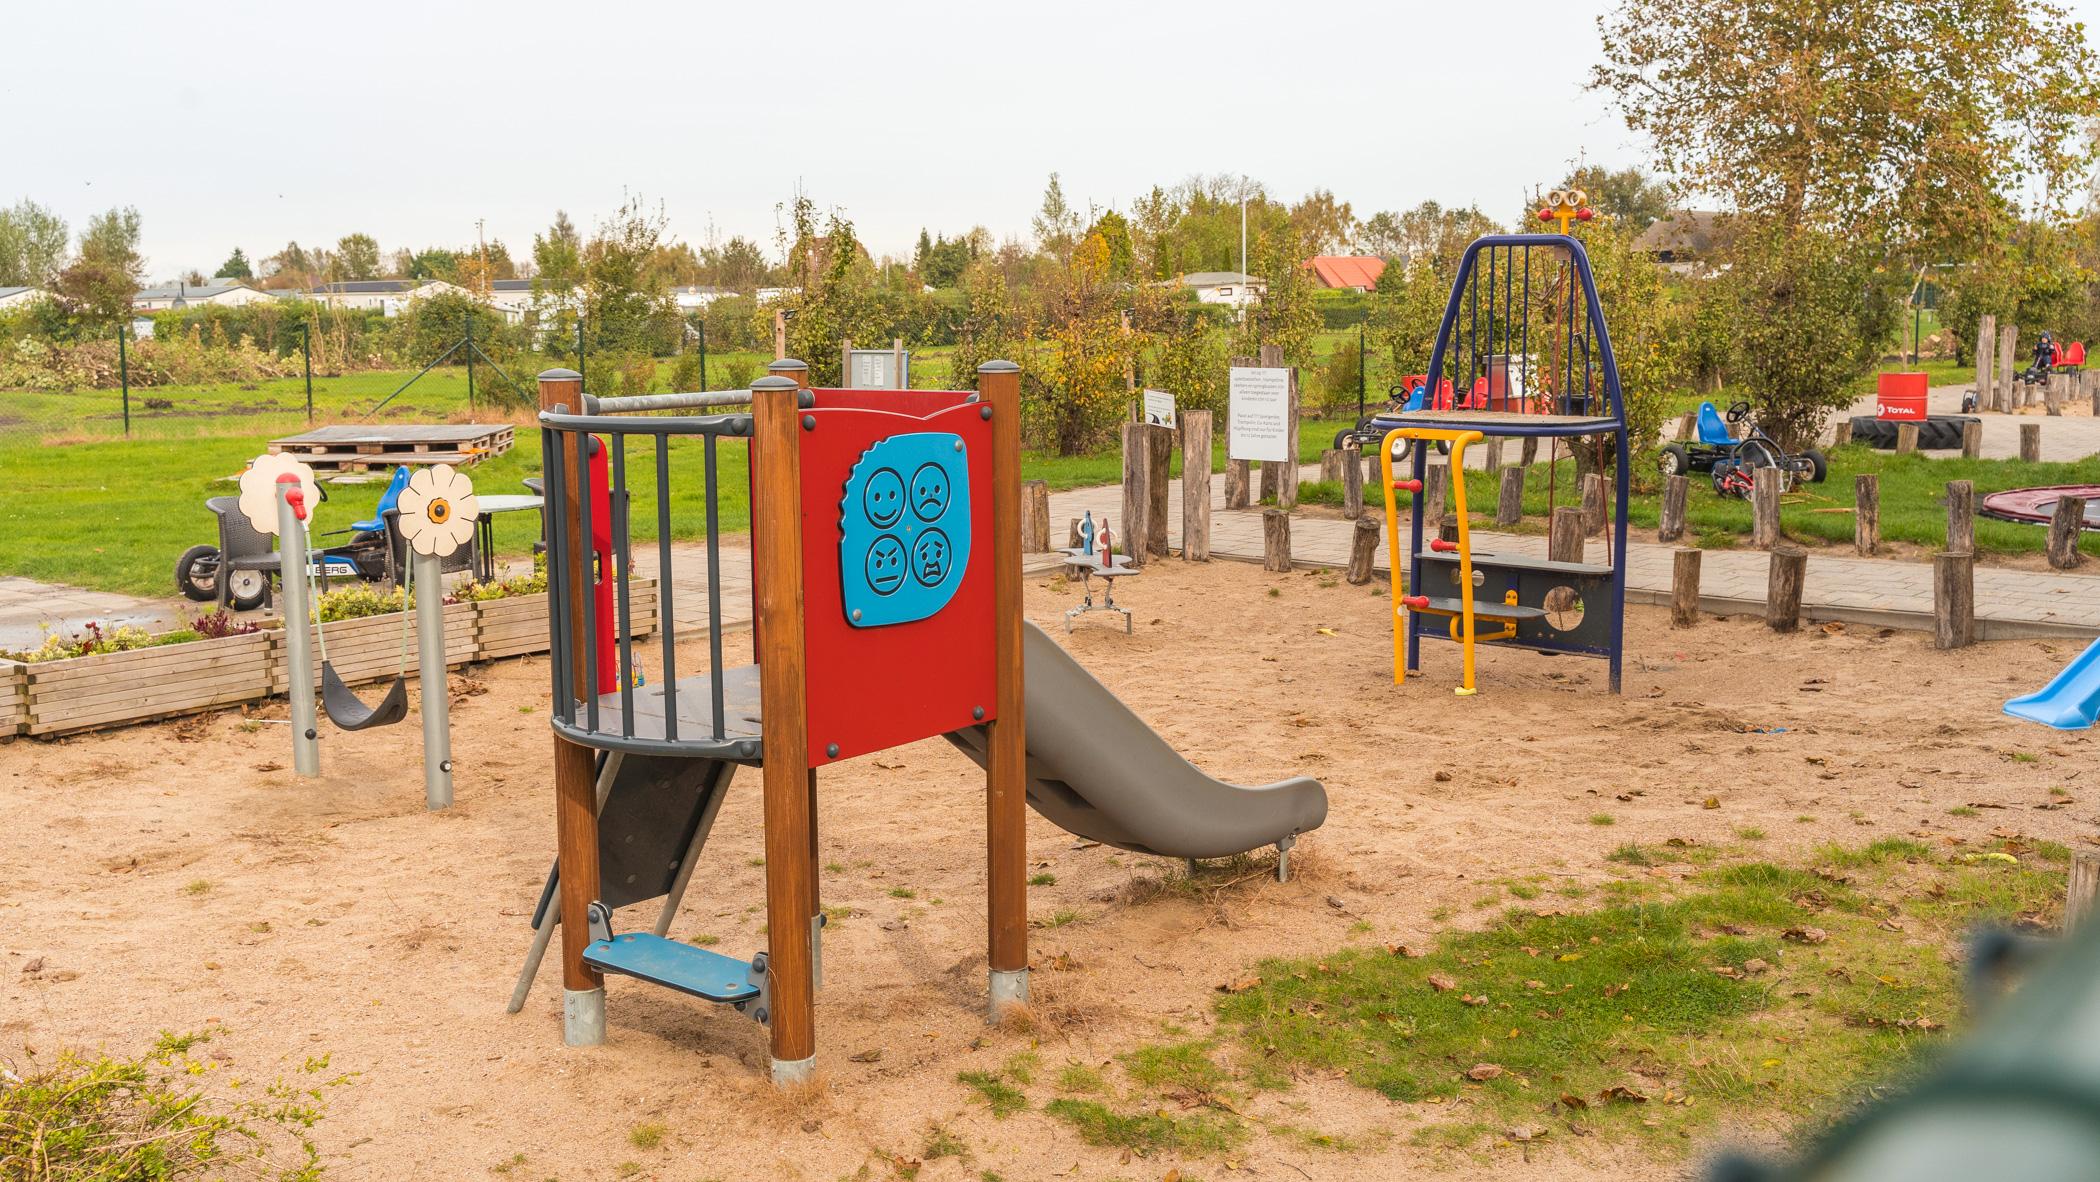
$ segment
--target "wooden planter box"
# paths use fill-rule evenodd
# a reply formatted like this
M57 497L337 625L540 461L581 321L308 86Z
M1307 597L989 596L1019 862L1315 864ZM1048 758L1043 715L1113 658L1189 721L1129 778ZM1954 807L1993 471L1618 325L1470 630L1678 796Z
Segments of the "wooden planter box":
M26 666L16 662L0 660L0 736L19 734L27 726L27 702L25 670Z
M23 728L32 735L55 735L237 704L266 696L270 689L275 630L19 666L26 703Z
M330 665L345 683L351 685L391 679L404 671L402 613L331 622L321 626ZM479 660L476 643L474 604L463 602L444 606L445 661L449 668ZM270 666L270 694L284 693L289 689L289 649L281 632L274 632L278 638ZM405 674L414 679L418 668L417 642L411 621L405 657ZM316 686L319 682L320 646L314 646Z
M480 661L549 651L548 597L544 594L481 602L475 605L479 613L477 640ZM635 579L629 583L629 609L632 632L635 637L652 636L659 628L660 616L656 584L653 580Z

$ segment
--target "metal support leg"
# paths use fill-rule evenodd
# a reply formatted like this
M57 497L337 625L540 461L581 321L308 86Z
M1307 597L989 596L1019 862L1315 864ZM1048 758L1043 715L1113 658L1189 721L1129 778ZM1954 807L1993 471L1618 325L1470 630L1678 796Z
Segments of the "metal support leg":
M287 492L297 487L294 482L276 485L284 611L295 774L308 778L320 775L312 627L307 565L307 534L304 523L287 498ZM222 556L220 587L225 588L231 579L230 561Z
M1026 1006L1029 1000L1029 970L1024 968L1016 970L991 970L989 974L989 1006L990 1020L995 1023L1000 1021L1011 1011Z
M550 897L535 928L535 935L506 1011L513 1014L520 1012L528 997L534 980L559 922L559 910L556 897ZM607 752L600 766L596 782L597 807L602 809L623 759L623 752Z
M563 1020L564 1041L567 1046L595 1046L604 1043L606 1026L605 1013L605 989L601 986L590 990L564 990L564 1011Z
M722 763L710 787L711 798L695 831L693 839L686 850L654 929L654 935L665 938L692 877L700 852L710 833L734 773L735 764ZM618 758L618 753L613 753L612 758Z
M1296 835L1289 835L1279 840L1276 844L1278 855L1276 872L1278 883L1289 882L1289 860L1290 852L1296 842Z
M435 554L413 554L413 580L417 590L415 610L419 664L420 698L427 808L434 811L449 808L453 801L452 765L449 723L449 684L445 653L442 559Z

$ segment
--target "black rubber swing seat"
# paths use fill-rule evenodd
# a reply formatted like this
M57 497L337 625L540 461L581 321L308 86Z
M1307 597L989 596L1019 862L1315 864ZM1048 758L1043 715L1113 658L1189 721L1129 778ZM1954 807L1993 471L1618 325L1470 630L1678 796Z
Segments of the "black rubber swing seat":
M332 663L324 662L322 666L322 702L324 710L332 723L342 730L353 731L395 724L406 718L409 708L406 678L398 675L378 703L369 707L350 690L333 668Z

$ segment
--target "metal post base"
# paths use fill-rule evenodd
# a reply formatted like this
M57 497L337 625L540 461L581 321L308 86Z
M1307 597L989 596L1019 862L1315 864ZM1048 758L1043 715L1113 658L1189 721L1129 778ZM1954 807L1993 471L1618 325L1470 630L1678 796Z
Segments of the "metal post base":
M1276 874L1278 883L1288 883L1290 876L1290 853L1296 842L1296 835L1290 835L1278 841L1276 847L1278 852Z
M1029 972L1026 968L1019 970L991 970L989 974L989 1014L991 1022L998 1023L1013 1009L1026 1006L1029 1000Z
M810 1081L814 1074L815 1056L795 1060L771 1059L770 1064L770 1078L775 1087L788 1087L804 1084Z
M590 990L563 990L563 1031L565 1044L571 1046L594 1046L604 1044L606 1031L605 1012L605 990L601 987Z

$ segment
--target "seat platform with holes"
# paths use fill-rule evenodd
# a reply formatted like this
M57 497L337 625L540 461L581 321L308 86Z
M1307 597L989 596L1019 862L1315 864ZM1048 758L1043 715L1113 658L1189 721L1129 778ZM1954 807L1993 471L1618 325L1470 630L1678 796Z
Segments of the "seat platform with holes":
M1467 247L1432 349L1429 370L1441 387L1474 390L1466 405L1387 413L1378 417L1393 614L1395 683L1420 670L1420 641L1424 636L1456 640L1463 650L1459 696L1476 692L1476 645L1498 645L1607 659L1611 692L1621 691L1625 583L1629 440L1617 367L1588 259L1579 239L1565 233L1486 236ZM1607 562L1590 562L1579 546L1546 559L1474 549L1464 479L1466 452L1493 437L1546 442L1544 473L1524 471L1528 488L1544 483L1551 517L1563 465L1572 468L1576 450L1612 462ZM1429 522L1434 493L1449 488L1451 516ZM1411 446L1415 440L1448 448L1448 463L1430 468L1432 448ZM1566 480L1571 501L1580 486L1572 470ZM1555 194L1578 207L1581 194Z
M808 389L804 363L782 360L751 390L595 399L569 370L540 375L558 853L533 912L533 942L509 1005L519 1012L559 929L565 1041L587 1046L605 1038L605 977L628 978L729 1007L766 1028L775 1082L803 1081L812 1072L824 921L817 861L820 769L925 738L942 737L985 770L989 1010L996 1020L1028 1000L1025 804L1079 836L1116 848L1189 859L1227 857L1274 845L1281 878L1296 837L1325 821L1325 789L1303 776L1260 787L1227 784L1198 771L1020 614L1019 367L999 360L978 365L978 391ZM657 546L660 625L654 642L636 642L629 617L630 538L636 517L669 538L673 468L701 467L708 572L721 570L718 449L748 441L752 587L756 664L729 662L720 579L709 573L704 616L681 628L670 546ZM744 958L676 941L670 930L687 891L706 889L695 868L738 768L757 768L761 784L767 946ZM651 929L617 931L619 911L659 900Z

